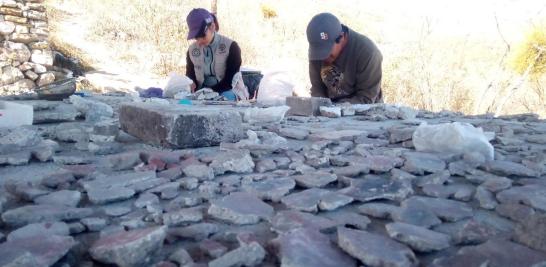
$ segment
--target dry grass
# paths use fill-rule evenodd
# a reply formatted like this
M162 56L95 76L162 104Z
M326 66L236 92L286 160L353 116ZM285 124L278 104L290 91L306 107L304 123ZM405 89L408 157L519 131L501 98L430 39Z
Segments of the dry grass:
M505 95L514 94L503 109L504 113L534 112L546 117L546 111L543 78L536 77L526 82L514 93L510 91L510 85L519 75L506 67L506 44L515 45L521 37L518 33L526 31L522 27L529 24L529 19L521 14L519 24L500 18L495 26L495 12L467 15L482 19L465 26L452 16L454 6L459 8L465 4L450 3L446 8L436 1L426 1L428 6L436 6L437 10L413 15L414 6L402 0L391 0L381 3L369 0L323 1L318 0L284 1L262 0L243 0L239 1L218 1L218 16L220 23L220 32L236 40L242 48L244 65L258 68L262 70L281 69L290 71L296 84L296 94L308 96L307 44L305 33L306 24L314 14L327 11L336 14L344 24L368 36L377 43L384 55L384 90L387 102L404 104L435 111L447 109L467 113L482 113L495 110ZM172 71L184 72L186 51L189 44L184 37L187 31L185 20L187 13L194 7L210 7L210 1L186 0L160 0L156 1L134 0L48 0L52 25L52 41L57 49L85 59L88 54L69 48L74 45L55 37L57 21L64 18L55 11L61 8L82 11L72 16L88 25L86 38L89 42L106 46L111 53L109 58L113 64L126 65L128 70L146 75L165 75ZM526 3L533 12L543 5L537 0ZM484 9L476 6L475 10L487 10L495 1L483 1ZM485 34L473 28L484 28ZM545 17L544 12L535 15ZM510 36L509 41L505 40L505 35ZM440 14L430 12L446 12Z

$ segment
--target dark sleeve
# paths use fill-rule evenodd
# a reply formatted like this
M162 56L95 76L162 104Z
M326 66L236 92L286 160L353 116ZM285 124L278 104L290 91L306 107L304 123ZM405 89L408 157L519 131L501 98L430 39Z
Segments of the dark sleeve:
M322 65L322 61L309 61L309 74L311 85L311 96L316 97L323 97L328 98L327 91L326 87L322 81L320 74Z
M241 56L241 52L240 48L235 41L230 45L229 53L226 64L226 72L223 79L217 84L211 88L216 92L221 93L232 89L232 81L235 74L239 72L242 61Z
M377 51L370 56L371 57L364 58L359 62L358 66L355 89L355 94L350 97L337 100L337 102L349 102L353 104L362 103L366 104L375 103L379 100L381 100L381 91L382 69L382 57L381 52Z
M186 54L186 76L192 80L195 84L196 86L198 85L197 82L195 72L194 65L189 55L189 49Z

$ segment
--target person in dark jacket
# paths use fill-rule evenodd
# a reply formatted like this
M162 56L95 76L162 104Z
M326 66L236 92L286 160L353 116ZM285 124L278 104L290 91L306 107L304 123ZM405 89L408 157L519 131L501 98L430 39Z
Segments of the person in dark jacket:
M313 17L307 28L307 37L309 44L309 72L311 84L311 96L329 98L335 102L348 102L354 104L361 103L365 104L374 103L381 103L383 100L381 87L382 71L382 54L373 42L367 37L352 30L342 23L333 15L329 13L322 13Z
M240 48L236 42L218 33L219 25L215 16L205 9L201 8L191 10L187 17L187 22L189 30L187 40L196 40L189 47L186 56L186 76L193 80L192 91L198 90L204 88L210 88L224 97L229 100L236 100L241 97L240 92L232 90L237 82L242 82L239 71L242 61Z

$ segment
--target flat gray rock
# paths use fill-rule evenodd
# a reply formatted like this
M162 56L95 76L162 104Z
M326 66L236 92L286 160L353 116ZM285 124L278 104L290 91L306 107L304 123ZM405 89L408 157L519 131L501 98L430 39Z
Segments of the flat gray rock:
M243 190L249 193L254 194L263 200L270 200L276 202L278 202L295 187L296 184L293 178L287 177L285 178L274 178L261 181L256 181L248 183L243 183L242 186Z
M214 174L221 175L227 172L240 173L252 173L254 169L255 165L250 154L248 150L234 150L221 153L215 156L213 160L209 166L214 170Z
M447 235L426 229L426 228L404 223L388 223L385 227L390 237L409 246L413 249L420 252L428 252L442 250L448 248L450 245L451 238Z
M358 209L359 212L376 218L384 219L388 219L392 217L394 213L397 213L400 209L400 207L393 205L382 203L366 203L359 206Z
M512 185L512 180L504 177L500 177L498 178L494 178L488 179L480 185L484 188L494 193L510 188Z
M496 200L495 195L482 186L478 186L480 187L477 187L476 192L474 198L478 201L481 208L490 210L494 210L498 204Z
M528 217L534 214L535 214L535 210L532 208L528 206L517 203L500 203L502 204L498 204L495 210L499 215L506 217L516 222L522 222L526 221Z
M137 266L146 265L151 258L151 254L158 252L162 247L166 234L167 227L153 227L134 230L126 232L125 231L119 232L106 236L102 237L98 240L90 247L89 252L93 259L102 263L112 264L116 264L120 266Z
M197 178L201 180L211 180L215 178L213 169L203 164L194 164L186 167L182 169L182 172L188 177L192 177Z
M35 236L13 240L0 244L0 266L52 266L68 252L71 248L77 244L72 237L68 236L50 235L44 235L40 236Z
M365 230L372 221L366 216L362 215L352 212L341 210L337 210L339 211L326 212L318 215L332 220L338 223L339 226L347 226L352 227L356 229Z
M457 253L450 257L442 258L435 260L431 266L451 266L455 267L478 266L533 266L546 260L546 254L537 251L516 243L499 239L494 239L488 241L483 244L475 246L467 246L460 249Z
M341 130L333 131L329 130L331 131L325 131L317 133L314 133L309 136L309 139L314 140L319 140L340 141L354 141L357 137L361 136L365 136L367 134L365 131L355 130Z
M132 189L121 187L115 187L111 188L92 188L86 191L89 199L91 203L96 204L105 204L124 200L132 198L136 192Z
M332 174L324 172L316 172L314 173L308 173L301 175L292 176L291 178L295 180L297 185L306 188L319 188L324 187L329 184L333 182L337 181L337 176L334 174Z
M446 164L444 160L440 159L437 155L428 153L414 152L403 153L403 157L406 160L402 169L413 174L419 175L423 175L426 173L435 173L444 171L446 168Z
M500 238L504 237L505 238L510 235L510 232L503 231L488 223L479 221L477 217L451 223L445 223L434 227L433 230L439 232L450 235L452 239L454 244L464 245L473 244L483 243L489 239L498 237Z
M361 164L367 167L372 171L376 173L381 173L388 172L394 168L402 166L404 162L402 158L377 155L373 156L368 156L353 164L361 165Z
M73 105L60 102L52 109L42 110L34 112L33 117L33 124L50 123L57 122L74 121L79 114L77 110Z
M244 224L255 224L262 220L269 220L274 214L274 209L255 196L247 193L237 192L216 200L213 200L208 210L208 214L218 219L224 220L232 223L241 225Z
M277 257L282 266L336 267L343 266L357 266L356 262L353 258L346 254L338 247L333 244L328 236L321 233L316 229L308 228L298 228L280 235L277 239L272 241L278 249Z
M85 218L81 220L81 223L86 227L88 231L93 232L97 232L102 230L107 226L107 222L106 219L95 217L91 218Z
M474 195L475 190L474 186L466 184L451 184L447 185L435 184L427 184L422 187L423 193L428 196L436 197L441 198L452 198L463 201L470 201Z
M307 138L310 132L304 129L294 128L282 128L280 129L279 130L279 135L283 137L299 140L303 140Z
M502 203L511 203L515 204L522 203L534 208L542 211L546 211L546 187L539 185L524 185L526 186L513 187L507 190L500 192L496 195L497 200Z
M2 220L7 224L13 226L18 226L45 221L60 221L81 219L90 216L93 212L93 210L89 208L72 208L64 206L38 205L28 205L25 206L9 210L2 214Z
M300 192L291 194L282 198L281 201L284 204L289 208L301 211L312 212L317 212L319 209L324 210L333 210L342 206L345 206L353 201L352 197L333 192L323 189L316 188L312 188Z
M203 220L203 212L201 208L197 207L198 208L193 208L181 209L177 211L173 211L163 214L162 219L163 217L163 223L169 227L174 226L190 223L194 223L199 222Z
M308 213L291 210L278 211L275 216L271 220L272 230L278 233L282 233L287 232L294 229L303 227L307 228L311 228L319 230L330 230L339 225L339 222L324 217L318 216Z
M66 223L62 222L45 222L41 223L37 223L29 224L13 231L8 234L7 239L9 241L20 239L30 238L42 235L53 235L66 236L70 235L68 227Z
M404 245L386 237L364 231L356 230L340 227L337 232L338 236L337 242L342 249L350 255L358 259L368 266L418 266L418 261L411 249Z
M414 225L426 228L429 228L442 223L442 222L435 214L435 213L430 210L421 207L415 206L409 205L411 206L403 206L391 213L390 217L396 222L400 222Z
M444 171L424 176L419 177L416 183L417 186L422 187L426 185L442 185L446 183L447 183L451 176L451 175L450 171L446 170L444 170Z
M135 207L140 208L145 208L145 207L150 205L159 204L160 201L158 196L152 193L142 193L144 194L140 194L136 201L134 203Z
M382 199L395 200L399 201L404 199L414 193L410 181L398 180L391 180L378 177L370 177L363 179L352 179L349 187L339 190L338 193L344 194L362 202L366 202L374 200Z
M472 208L468 205L462 202L452 200L436 198L424 197L418 196L414 196L405 200L401 203L401 207L413 207L421 209L425 209L430 211L440 218L449 221L457 221L466 218L470 217L474 214Z
M201 241L218 232L220 228L217 224L209 223L198 223L194 224L184 227L179 227L169 228L168 233L170 235L178 236L179 237L188 238L192 239L196 241Z
M121 129L126 132L147 142L159 145L169 146L181 148L212 146L218 145L222 142L228 142L233 143L242 139L244 135L241 116L238 111L217 107L205 107L195 108L194 106L186 107L179 105L165 105L145 103L132 103L130 104L124 104L120 107L119 118Z
M508 176L529 177L536 177L537 175L536 171L532 170L521 164L510 161L495 160L487 162L483 165L483 169L494 174L502 176Z
M546 253L546 215L542 214L536 214L530 216L524 221L519 224L516 228L514 238L516 241L529 247Z
M210 267L218 267L241 266L258 266L264 259L266 255L266 251L258 242L253 242L247 245L243 245L238 248L231 251L209 262L208 265Z
M32 200L37 204L49 205L56 206L61 206L76 207L79 203L81 199L81 194L79 191L65 190L61 190L59 191L53 192L47 195L40 196Z

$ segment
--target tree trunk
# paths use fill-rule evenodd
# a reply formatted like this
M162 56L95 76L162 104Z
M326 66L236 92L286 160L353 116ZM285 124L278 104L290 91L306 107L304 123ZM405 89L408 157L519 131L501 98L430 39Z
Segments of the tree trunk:
M211 11L213 14L217 14L217 0L211 0Z

